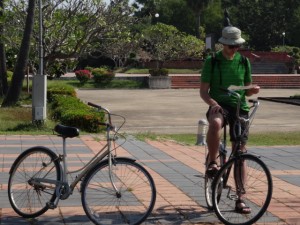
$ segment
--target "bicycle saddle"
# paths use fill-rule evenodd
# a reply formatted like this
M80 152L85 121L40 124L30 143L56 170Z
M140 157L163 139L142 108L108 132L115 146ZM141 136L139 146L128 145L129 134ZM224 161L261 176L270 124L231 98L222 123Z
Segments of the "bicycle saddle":
M72 138L78 136L79 136L79 129L75 127L60 125L62 124L57 124L54 129L54 131L60 135L61 136L65 138Z

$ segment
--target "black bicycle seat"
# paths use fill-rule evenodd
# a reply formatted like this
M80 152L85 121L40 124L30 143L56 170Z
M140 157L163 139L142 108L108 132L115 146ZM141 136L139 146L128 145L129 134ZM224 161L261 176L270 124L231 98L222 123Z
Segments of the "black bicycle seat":
M62 124L57 124L54 129L54 131L60 135L61 136L65 138L72 138L78 136L79 136L79 129L75 127L60 125Z

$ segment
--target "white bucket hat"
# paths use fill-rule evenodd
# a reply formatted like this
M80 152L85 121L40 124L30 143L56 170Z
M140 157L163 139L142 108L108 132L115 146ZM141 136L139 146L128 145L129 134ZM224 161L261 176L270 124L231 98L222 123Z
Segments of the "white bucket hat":
M221 44L230 45L240 45L244 43L245 41L241 36L241 30L235 27L231 26L226 26L222 31L222 36L219 40L219 41Z

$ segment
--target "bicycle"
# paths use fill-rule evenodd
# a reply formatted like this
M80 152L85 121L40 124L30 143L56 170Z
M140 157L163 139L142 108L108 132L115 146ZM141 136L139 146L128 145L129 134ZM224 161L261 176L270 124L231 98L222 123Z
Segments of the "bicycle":
M230 95L237 97L237 112L234 127L237 128L235 133L236 141L227 161L227 152L230 151L226 149L226 125L224 128L224 140L220 145L219 155L220 163L220 168L216 175L212 178L205 178L205 195L209 210L213 208L219 220L225 224L232 225L249 225L254 223L261 218L266 211L270 203L272 196L273 186L271 174L267 166L260 158L260 156L251 154L241 150L242 138L247 134L259 105L258 100L249 100L252 104L252 110L248 118L241 117L239 113L241 97L238 93L232 90L240 90L236 87L232 87L232 89L224 90ZM249 207L250 213L247 214L239 212L237 204L242 203ZM245 125L245 129L242 134L241 127L243 123Z
M54 131L63 139L63 154L58 155L48 148L41 146L29 148L19 155L13 164L9 172L8 193L10 203L15 212L21 216L27 218L33 218L41 215L49 209L54 209L58 206L59 200L65 200L72 194L75 187L80 182L81 201L84 210L89 219L95 224L141 224L149 215L152 211L156 200L156 188L153 179L147 170L133 159L122 157L117 157L116 150L119 147L112 146L120 134L118 133L119 129L123 126L126 120L123 116L112 114L105 108L89 102L88 105L95 107L99 111L103 111L107 115L105 123L99 122L99 125L104 125L106 129L106 144L88 163L78 170L74 171L69 171L67 165L66 139L76 137L80 134L78 128L65 126L59 124L55 126ZM123 118L122 125L118 129L112 124L111 117L113 115ZM74 181L69 184L68 179L68 175L73 173L78 173Z

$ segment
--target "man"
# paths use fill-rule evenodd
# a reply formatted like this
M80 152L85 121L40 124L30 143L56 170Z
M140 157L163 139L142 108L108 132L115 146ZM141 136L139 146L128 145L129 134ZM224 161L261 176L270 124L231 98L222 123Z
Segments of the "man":
M203 68L201 78L200 95L204 102L208 104L209 108L207 113L207 117L209 124L207 135L207 142L209 153L208 164L206 173L210 176L214 175L218 169L217 160L218 153L221 134L221 130L224 124L224 114L226 114L226 118L229 124L230 130L230 139L234 147L233 123L235 119L236 103L236 99L232 96L227 96L221 89L227 89L230 85L243 86L251 85L252 81L251 74L251 67L248 59L242 57L238 51L239 47L246 41L241 36L241 32L238 28L231 26L227 26L222 31L222 37L218 40L223 45L223 49L215 54L215 56L209 57L206 60ZM238 91L242 98L240 115L248 117L249 108L246 101L246 96L250 96L259 92L259 86L256 86L250 89ZM238 208L241 213L251 213L251 209L245 205L243 201L239 200L236 207ZM242 142L242 149L245 149L245 145L247 140L247 136Z

